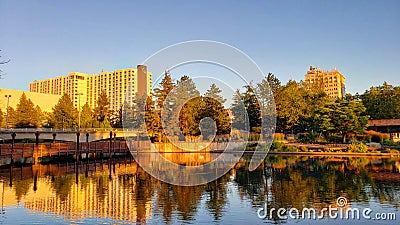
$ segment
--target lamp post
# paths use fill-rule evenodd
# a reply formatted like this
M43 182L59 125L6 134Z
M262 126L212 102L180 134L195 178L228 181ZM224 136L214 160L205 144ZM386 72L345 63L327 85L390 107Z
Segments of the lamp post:
M5 95L6 99L7 97L6 112L6 129L8 129L9 115L9 109L8 111L9 105L9 98L12 96L10 95Z
M81 111L80 96L84 94L83 93L79 93L78 96L78 130L80 130L81 124L80 126L81 122Z

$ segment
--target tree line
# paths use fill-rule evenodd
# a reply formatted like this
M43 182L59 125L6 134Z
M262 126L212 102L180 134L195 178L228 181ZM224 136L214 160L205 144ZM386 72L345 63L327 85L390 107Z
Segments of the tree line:
M126 102L119 110L115 111L110 110L110 100L104 90L97 100L95 109L91 109L87 103L83 105L80 111L80 128L128 128L144 130L155 140L164 140L168 135L179 139L198 138L201 133L205 139L230 134L232 129L246 129L255 134L267 133L273 130L272 124L276 125L275 132L290 134L307 133L310 138L323 137L327 139L345 142L350 134L361 134L367 129L368 119L400 118L400 87L390 85L385 82L382 86L371 87L362 94L347 95L342 99L333 99L327 96L320 87L314 86L304 82L291 80L284 84L271 72L257 84L251 83L238 90L232 98L233 102L227 109L224 105L227 99L222 96L221 89L212 83L204 95L200 94L191 78L186 75L175 81L166 72L158 87L154 89L150 96L143 96L135 95L131 103ZM9 122L16 128L29 127L78 128L78 111L74 106L70 97L66 94L62 96L51 112L44 112L23 94L15 110L9 106ZM4 112L0 112L0 122L4 121ZM206 129L211 127L215 129Z
M79 114L78 109L74 107L72 100L69 95L65 94L60 98L56 105L52 108L52 112L42 112L41 108L37 105L35 106L33 102L23 93L20 98L15 110L10 105L7 111L8 111L8 120L12 127L17 128L37 128L41 127L61 129L66 128L78 128ZM80 114L81 124L81 128L110 128L110 118L112 118L112 112L109 108L110 102L104 90L98 98L96 106L93 110L89 107L88 103L82 106ZM0 118L0 122L3 122L5 115L0 111L1 116Z

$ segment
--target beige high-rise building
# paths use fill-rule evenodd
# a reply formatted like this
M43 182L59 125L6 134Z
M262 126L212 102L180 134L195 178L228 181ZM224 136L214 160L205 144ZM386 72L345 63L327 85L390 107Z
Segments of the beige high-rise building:
M152 84L152 74L147 71L147 67L143 65L138 65L137 68L130 68L117 70L110 72L102 72L98 74L88 74L76 72L72 72L65 76L59 76L55 78L51 78L44 80L34 81L30 83L30 91L40 93L61 95L68 94L73 101L75 107L83 106L87 101L91 108L96 107L96 101L103 90L105 90L110 100L110 108L113 110L118 110L127 101L129 105L132 101L132 97L137 93L141 95L145 94L150 95Z
M313 67L311 65L305 76L305 83L309 84L309 88L314 89L320 89L326 93L329 97L334 98L343 98L345 95L345 76L342 74L335 68L331 71L324 71L319 68Z

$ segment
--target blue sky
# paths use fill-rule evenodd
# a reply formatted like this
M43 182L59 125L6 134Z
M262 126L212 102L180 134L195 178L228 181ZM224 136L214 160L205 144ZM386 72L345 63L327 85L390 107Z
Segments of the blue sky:
M241 50L251 57L260 67L265 74L272 72L285 84L290 78L301 80L311 64L330 71L334 66L347 77L347 93L361 92L373 85L378 85L385 81L400 86L399 72L400 58L400 1L194 1L8 1L0 0L0 46L2 59L12 59L9 63L0 67L6 73L0 83L0 87L4 88L28 90L30 81L63 75L73 71L89 73L98 73L103 69L107 71L128 67L134 67L158 50L179 42L198 39L224 42Z

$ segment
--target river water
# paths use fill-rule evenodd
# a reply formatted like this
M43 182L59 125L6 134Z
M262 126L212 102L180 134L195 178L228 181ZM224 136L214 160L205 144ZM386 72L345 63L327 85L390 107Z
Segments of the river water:
M0 224L222 224L321 224L399 224L400 218L399 210L400 204L400 162L398 158L356 157L280 156L268 156L263 164L255 171L248 171L249 160L244 156L229 172L218 179L203 185L193 186L176 186L167 184L152 177L131 159L115 159L111 161L104 161L25 166L0 169L1 182L0 186L1 202ZM301 216L304 209L314 209L318 216L309 215ZM359 220L355 210L359 211ZM362 213L368 212L366 218Z

